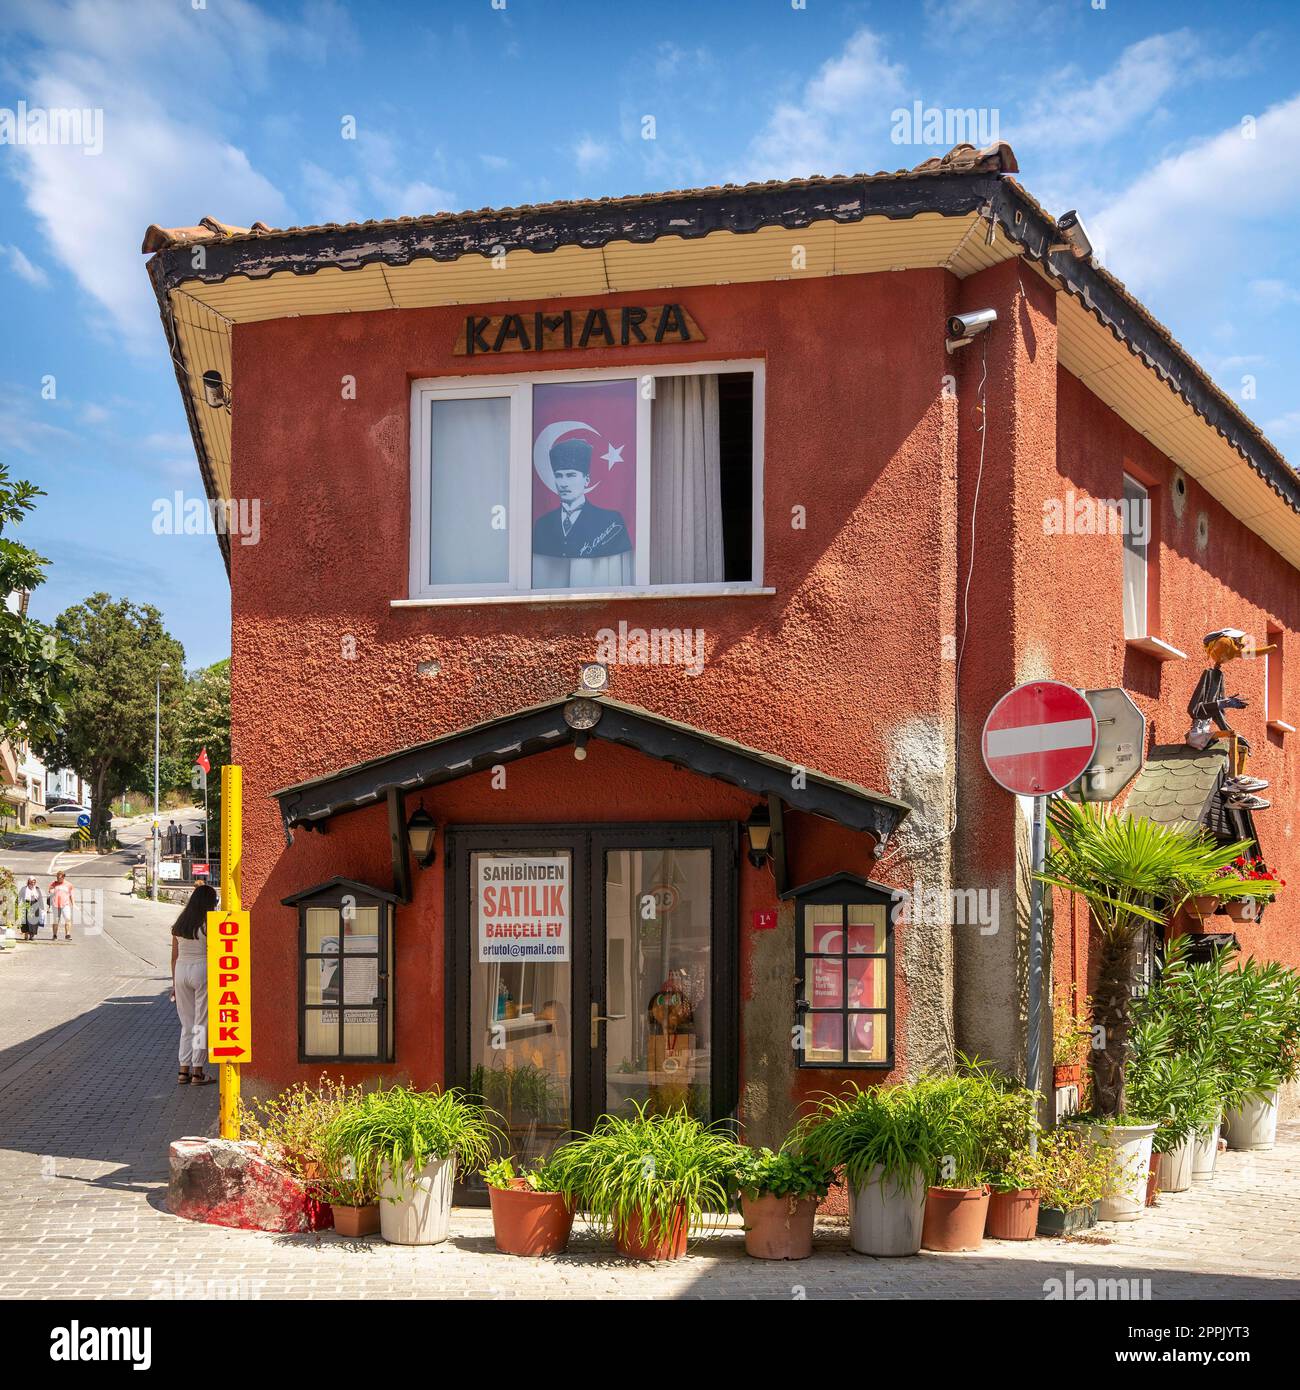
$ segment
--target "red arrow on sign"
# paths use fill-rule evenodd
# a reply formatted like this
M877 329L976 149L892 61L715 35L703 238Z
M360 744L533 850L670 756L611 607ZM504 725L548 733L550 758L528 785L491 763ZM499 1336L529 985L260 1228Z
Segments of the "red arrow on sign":
M246 1050L242 1045L237 1047L212 1047L211 1052L212 1057L237 1057L243 1055Z
M983 730L982 751L987 771L1002 787L1018 795L1048 795L1061 790L1081 776L1091 764L1097 740L1096 716L1085 698L1074 688L1055 681L1035 681L1020 685L1002 697L991 710Z

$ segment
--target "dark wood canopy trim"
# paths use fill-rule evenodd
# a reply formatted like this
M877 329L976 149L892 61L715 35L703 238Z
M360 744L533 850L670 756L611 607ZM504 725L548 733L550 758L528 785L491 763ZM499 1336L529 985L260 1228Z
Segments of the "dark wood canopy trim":
M783 803L785 807L819 815L885 842L911 809L904 803L652 712L604 697L573 696L522 710L275 792L289 843L294 828L319 829L332 817L386 800L393 835L405 793L426 789L559 746L596 738L630 747L642 753ZM582 715L581 723L595 719L589 727L572 728L566 716Z

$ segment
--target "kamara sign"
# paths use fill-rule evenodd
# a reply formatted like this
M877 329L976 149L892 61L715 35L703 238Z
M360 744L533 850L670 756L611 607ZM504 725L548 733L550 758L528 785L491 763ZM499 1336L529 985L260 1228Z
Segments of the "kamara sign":
M208 1052L210 1063L245 1063L251 1061L251 947L250 914L246 911L218 911L207 914L208 1007Z

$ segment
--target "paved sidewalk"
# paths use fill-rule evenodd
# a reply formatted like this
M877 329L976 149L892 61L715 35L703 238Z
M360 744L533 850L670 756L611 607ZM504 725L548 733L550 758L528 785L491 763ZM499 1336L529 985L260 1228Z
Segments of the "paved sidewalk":
M1104 1226L1077 1241L987 1242L979 1253L878 1260L851 1253L843 1227L825 1226L814 1258L790 1266L747 1259L738 1225L696 1242L684 1261L653 1267L626 1261L579 1226L569 1255L539 1262L496 1255L487 1211L457 1210L448 1243L415 1250L327 1234L293 1237L225 1230L175 1219L164 1208L167 1142L184 1134L215 1132L216 1088L179 1088L173 1083L177 1020L167 997L169 911L125 900L111 909L102 936L30 946L0 969L0 1245L0 1295L10 1298L307 1298L311 1297L572 1298L1047 1298L1054 1280L1083 1297L1082 1279L1120 1279L1130 1299L1294 1299L1300 1296L1300 1124L1283 1125L1278 1148L1266 1154L1221 1154L1219 1176L1185 1194L1167 1195L1137 1223Z

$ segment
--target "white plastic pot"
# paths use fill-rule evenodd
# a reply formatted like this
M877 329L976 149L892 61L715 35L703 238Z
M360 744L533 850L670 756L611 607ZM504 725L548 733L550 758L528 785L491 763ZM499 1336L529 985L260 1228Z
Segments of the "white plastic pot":
M1174 1193L1186 1191L1191 1187L1194 1140L1190 1134L1182 1143L1162 1156L1158 1176L1158 1191L1168 1193Z
M1102 1198L1099 1205L1099 1219L1103 1221L1135 1221L1144 1214L1146 1189L1151 1160L1152 1141L1157 1125L1124 1126L1095 1123L1078 1126L1079 1130L1094 1147L1105 1147L1113 1150L1112 1165L1117 1181L1116 1195Z
M875 1167L863 1187L850 1187L850 1228L852 1248L859 1253L876 1256L904 1256L917 1254L921 1245L927 1187L921 1169L912 1169L909 1177L882 1179L880 1167Z
M406 1245L427 1245L439 1243L448 1239L454 1175L454 1159L434 1160L416 1173L410 1164L404 1166L396 1182L389 1170L385 1170L379 1201L381 1235L385 1241Z
M1194 1133L1193 1138L1192 1181L1208 1181L1213 1178L1217 1156L1221 1116L1218 1116L1210 1130Z
M1228 1147L1234 1150L1272 1150L1276 1140L1278 1091L1274 1090L1261 1098L1244 1102L1237 1110L1227 1112L1225 1116L1225 1131Z

